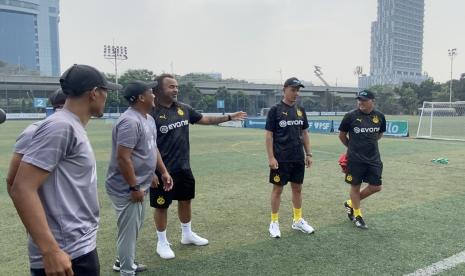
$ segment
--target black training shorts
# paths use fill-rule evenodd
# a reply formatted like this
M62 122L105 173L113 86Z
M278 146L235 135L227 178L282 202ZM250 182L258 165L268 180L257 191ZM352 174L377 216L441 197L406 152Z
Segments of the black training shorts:
M345 177L345 182L352 185L359 185L363 182L376 186L382 185L382 180L383 162L376 163L372 163L352 162L349 161L347 167L348 171Z
M282 162L278 164L278 169L270 169L269 182L275 185L285 185L289 182L299 184L303 184L305 169L305 165L304 161L300 161L296 162Z
M167 192L163 189L164 184L161 177L157 172L158 179L159 177L160 185L156 188L150 188L150 206L156 208L168 208L172 201L173 200L178 200L185 201L190 200L195 198L195 180L191 170L184 170L170 174L173 179L174 185L172 190Z

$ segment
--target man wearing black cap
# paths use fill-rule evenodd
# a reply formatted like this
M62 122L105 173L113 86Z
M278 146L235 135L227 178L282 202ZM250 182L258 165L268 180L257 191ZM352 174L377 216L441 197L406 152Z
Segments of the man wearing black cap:
M73 65L60 76L61 87L67 98L63 109L46 118L35 131L30 144L22 159L11 190L11 197L29 235L29 255L31 275L99 275L99 262L96 247L96 242L99 217L99 207L97 191L97 177L95 156L84 128L92 116L102 117L108 90L120 87L108 82L100 71L90 66L84 65Z
M24 154L29 146L33 135L38 126L44 121L40 120L31 124L25 128L23 132L17 137L13 155L10 162L9 171L7 177L7 189L8 193L9 193L21 161ZM49 96L49 101L53 108L54 112L61 110L66 100L66 95L63 93L61 88L60 88L53 92Z
M283 97L282 101L271 108L268 114L265 129L266 148L270 170L269 181L273 186L271 194L271 220L269 228L270 236L274 238L280 238L281 236L278 219L278 214L283 188L288 182L291 182L293 210L293 221L292 228L309 234L314 233L314 228L307 223L302 217L302 185L304 178L305 167L310 168L312 161L312 156L308 130L309 125L304 108L296 104L299 94L299 90L305 86L296 78L292 77L285 81L283 89Z
M166 235L167 219L167 210L173 200L178 200L178 216L181 222L182 237L181 244L191 244L199 246L203 246L208 244L208 240L201 237L191 230L191 202L195 195L195 180L190 167L189 142L189 124L196 124L213 125L232 120L242 120L246 117L246 113L241 111L229 115L219 116L204 116L196 111L191 107L183 103L177 101L178 88L178 84L173 75L163 74L156 78L158 85L154 88L156 97L156 106L152 113L157 125L158 131L157 143L164 162L173 179L174 185L173 190L168 193L164 192L163 187L166 184L163 179L158 188L150 190L150 205L155 208L154 218L157 231L158 242L157 243L157 253L164 259L170 259L175 257L174 253L171 249Z
M162 180L168 184L164 187L167 191L172 188L173 182L161 159L156 142L157 132L155 122L152 116L148 114L154 106L154 95L151 88L157 83L146 83L139 81L134 81L125 86L124 97L128 100L130 107L120 117L114 125L112 133L112 153L106 180L106 189L116 211L118 232L117 243L118 258L113 268L116 271L120 271L120 275L131 275L146 270L145 265L134 263L136 244L136 240L144 219L145 207L144 197L149 191L149 186L158 186L158 179L155 173L156 167L161 174Z
M347 154L348 158L347 173L344 180L351 185L350 195L350 199L344 203L348 216L349 220L353 221L356 227L363 229L368 229L361 212L360 201L381 190L383 164L381 160L378 145L378 141L386 130L386 122L384 114L374 109L374 102L375 96L370 90L362 90L357 94L357 98L358 109L351 111L345 115L339 127L339 138L343 144L347 147ZM362 182L368 183L367 187L360 191Z

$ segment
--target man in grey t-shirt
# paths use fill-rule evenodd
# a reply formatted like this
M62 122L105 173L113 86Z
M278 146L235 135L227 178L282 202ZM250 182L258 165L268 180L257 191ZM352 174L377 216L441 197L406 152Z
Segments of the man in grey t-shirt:
M16 142L11 160L7 177L7 190L9 194L12 185L22 158L30 144L33 135L38 126L44 121L40 120L31 124L20 134L16 140ZM51 93L49 97L49 101L53 108L55 112L61 109L65 103L66 97L61 88Z
M114 271L119 271L121 275L133 275L137 272L146 270L145 265L134 263L137 236L144 220L145 206L144 199L152 183L154 187L159 183L155 173L156 167L163 175L163 179L170 182L172 187L172 181L162 161L157 149L156 138L157 133L154 118L148 114L154 106L154 97L151 87L155 86L154 82L149 84L139 81L130 82L125 88L124 95L130 105L129 109L122 114L113 127L112 136L112 152L105 185L108 194L116 211L118 232L117 243L118 259L113 267Z
M92 116L102 117L108 90L118 88L118 86L107 81L101 72L91 66L83 65L74 65L62 74L60 81L63 92L68 96L63 109L44 120L34 133L30 145L22 159L11 190L11 196L19 215L29 234L29 254L31 275L80 275L91 276L100 274L99 262L96 247L96 237L99 219L99 207L97 197L96 163L93 151L84 128Z

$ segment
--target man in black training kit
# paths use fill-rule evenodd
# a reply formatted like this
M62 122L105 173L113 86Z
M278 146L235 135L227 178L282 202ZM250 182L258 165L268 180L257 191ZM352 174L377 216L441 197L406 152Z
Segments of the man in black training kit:
M167 218L167 209L170 205L172 200L178 200L178 216L181 222L182 235L181 244L192 244L200 246L208 244L208 240L199 236L191 230L191 201L195 196L195 181L190 167L189 144L189 123L194 124L213 125L232 120L242 120L246 118L246 113L241 111L229 115L219 116L203 116L188 105L177 101L178 84L173 75L163 74L156 78L158 85L154 88L156 106L153 110L152 115L156 122L158 132L157 143L161 156L173 180L173 189L168 192L163 189L163 180L160 176L160 185L156 188L150 188L150 205L155 208L154 218L158 236L157 253L164 259L171 259L175 257L166 236Z
M312 161L312 156L308 131L309 126L305 111L301 106L297 105L297 100L300 88L305 86L296 78L292 77L285 81L283 89L283 97L282 101L271 108L268 114L265 128L266 132L265 137L267 154L270 170L269 182L273 185L271 196L271 220L269 228L269 233L272 238L281 238L281 233L279 227L278 214L283 188L289 181L291 183L293 210L293 223L291 227L304 233L310 234L314 232L314 228L307 223L302 217L302 186L304 178L305 167L310 168Z
M374 102L375 96L371 91L363 90L357 94L357 100L358 108L346 114L343 119L339 127L339 138L344 145L348 148L347 152L348 160L347 173L344 180L349 184L351 184L350 199L344 203L349 219L354 222L355 226L362 229L369 229L363 219L360 205L360 201L377 192L381 191L383 163L381 161L378 145L378 141L386 130L386 122L384 114L374 109ZM360 191L362 182L368 183L367 187Z

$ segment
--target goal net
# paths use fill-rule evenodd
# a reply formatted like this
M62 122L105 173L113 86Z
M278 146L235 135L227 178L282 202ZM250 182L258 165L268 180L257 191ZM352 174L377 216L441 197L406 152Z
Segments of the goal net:
M446 140L458 140L465 141L465 101L459 101L457 102L424 102L422 108L419 108L419 113L420 115L417 132L417 138L439 139Z

